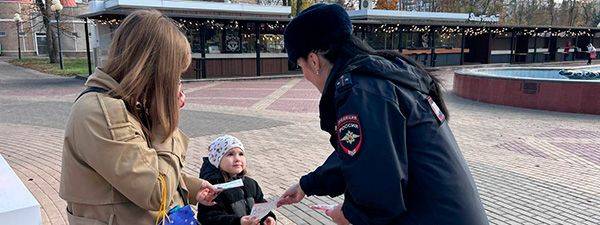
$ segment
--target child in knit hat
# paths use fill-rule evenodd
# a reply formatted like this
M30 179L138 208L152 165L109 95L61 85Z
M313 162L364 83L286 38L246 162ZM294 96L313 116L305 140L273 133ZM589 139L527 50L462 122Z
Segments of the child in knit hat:
M229 135L224 135L217 138L210 144L208 157L204 157L204 162L200 171L200 177L207 180L213 184L224 183L238 179L242 179L244 186L225 190L213 200L218 204L211 206L205 206L198 203L198 210L197 219L203 225L230 225L228 224L255 225L261 224L270 225L276 225L276 218L273 211L263 218L256 218L249 216L253 207L254 203L262 203L266 202L260 187L256 181L246 175L246 168L247 166L244 147L240 140L233 136Z

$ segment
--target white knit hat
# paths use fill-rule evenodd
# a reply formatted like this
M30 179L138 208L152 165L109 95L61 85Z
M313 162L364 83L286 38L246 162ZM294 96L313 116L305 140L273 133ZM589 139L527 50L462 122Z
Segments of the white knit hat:
M223 135L213 140L209 147L209 152L208 157L211 164L217 168L219 168L220 162L223 156L230 150L237 147L241 149L242 152L245 152L244 147L241 141L235 137L230 135Z

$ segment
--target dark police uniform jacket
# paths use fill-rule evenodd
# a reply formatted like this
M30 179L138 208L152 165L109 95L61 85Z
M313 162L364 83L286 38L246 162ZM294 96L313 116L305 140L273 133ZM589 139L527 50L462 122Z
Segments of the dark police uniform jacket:
M428 95L433 88L431 78L419 76L420 70L398 58L394 62L378 56L364 55L336 63L326 83L320 103L321 129L331 134L330 141L335 150L321 167L301 178L300 185L307 195L323 195L336 196L344 194L343 213L353 225L392 225L407 224L440 225L476 225L489 224L469 169L461 153L444 115Z

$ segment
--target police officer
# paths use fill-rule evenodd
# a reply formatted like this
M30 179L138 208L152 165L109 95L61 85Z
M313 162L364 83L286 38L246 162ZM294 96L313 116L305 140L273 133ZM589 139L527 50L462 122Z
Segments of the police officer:
M352 24L345 10L338 5L315 4L302 12L288 24L284 34L284 40L289 60L299 65L306 79L316 86L322 94L319 107L320 111L321 129L331 134L330 142L335 150L320 167L304 176L281 196L280 205L297 203L307 196L338 196L344 193L344 203L326 212L337 224L376 225L418 224L425 225L476 225L489 224L471 174L448 125L448 113L443 100L439 81L412 61L406 59L396 52L377 52L352 35Z

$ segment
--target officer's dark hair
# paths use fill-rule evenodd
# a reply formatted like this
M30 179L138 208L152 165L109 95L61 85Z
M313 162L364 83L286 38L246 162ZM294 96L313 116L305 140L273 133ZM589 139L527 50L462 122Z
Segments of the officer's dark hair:
M382 57L394 62L398 58L415 67L419 71L418 75L428 77L434 82L434 87L431 91L430 95L445 115L447 120L449 116L447 107L443 98L442 85L440 79L432 74L425 70L425 68L413 60L404 56L397 51L385 50L375 50L366 43L354 35L348 35L340 41L328 47L328 49L315 49L310 52L322 53L323 57L333 64L336 61L341 58L349 59L358 55L374 55ZM306 59L308 54L302 57Z

